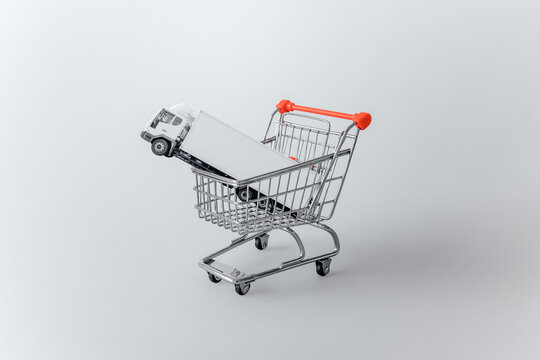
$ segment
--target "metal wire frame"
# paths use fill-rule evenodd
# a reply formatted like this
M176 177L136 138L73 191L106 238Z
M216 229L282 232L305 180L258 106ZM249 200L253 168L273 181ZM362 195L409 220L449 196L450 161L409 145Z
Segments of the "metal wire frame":
M353 130L355 124L351 123L342 131L335 131L328 120L316 117L289 113L277 116L277 109L272 115L262 143L286 156L296 160L297 164L248 179L233 179L200 169L192 168L195 175L196 206L200 218L231 230L240 234L238 238L231 240L229 245L202 259L198 265L207 272L211 282L225 281L234 284L237 294L244 295L249 291L250 285L255 280L306 264L315 262L318 275L325 276L328 272L332 257L338 254L340 247L339 239L335 231L321 222L332 217L342 189L360 129ZM298 247L299 252L297 257L281 262L278 266L256 273L248 274L236 268L220 262L216 258L253 240L260 251L268 245L269 232L274 229L279 229L291 235ZM310 225L329 234L333 243L332 250L306 258L304 245L300 237L292 227L300 225Z
M272 115L262 143L299 162L295 165L247 179L239 180L227 178L199 169L193 168L196 179L195 191L197 195L195 206L198 210L199 217L240 234L289 228L293 226L310 223L317 223L332 218L349 166L351 157L357 141L358 129L352 131L354 122L341 131L333 131L328 120L312 116L287 113L276 118L277 110ZM245 193L247 197L239 196L239 191Z

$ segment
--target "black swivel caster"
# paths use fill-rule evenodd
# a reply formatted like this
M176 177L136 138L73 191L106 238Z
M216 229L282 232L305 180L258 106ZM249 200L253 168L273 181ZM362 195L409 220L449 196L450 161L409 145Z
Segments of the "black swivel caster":
M316 262L316 271L318 275L322 276L326 276L330 271L330 266L331 260L329 257L328 259L318 260Z
M268 245L269 234L264 234L255 238L255 247L260 250L264 250Z
M244 295L248 292L250 288L250 284L248 283L241 283L235 285L235 289L236 293L243 296Z
M214 275L209 272L208 271L208 276L210 281L213 283L219 283L222 279Z

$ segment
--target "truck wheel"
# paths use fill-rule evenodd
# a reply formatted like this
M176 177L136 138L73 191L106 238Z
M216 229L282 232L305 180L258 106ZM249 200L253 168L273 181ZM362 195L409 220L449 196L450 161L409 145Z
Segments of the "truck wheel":
M167 140L159 138L154 140L151 147L153 153L159 156L165 155L169 153L170 144Z
M252 200L256 198L258 198L258 192L251 188L249 188L249 192L247 187L236 188L236 193L239 199L243 202L251 201Z

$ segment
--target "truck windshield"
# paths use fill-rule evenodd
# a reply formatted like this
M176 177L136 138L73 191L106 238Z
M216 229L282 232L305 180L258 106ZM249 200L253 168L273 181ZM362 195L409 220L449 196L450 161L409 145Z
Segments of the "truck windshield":
M151 124L150 126L155 129L157 125L160 121L167 124L171 123L171 121L174 117L173 115L166 112L165 111L161 111L154 119Z
M162 122L168 124L171 122L174 117L173 115L165 112L163 115L163 117L161 119Z

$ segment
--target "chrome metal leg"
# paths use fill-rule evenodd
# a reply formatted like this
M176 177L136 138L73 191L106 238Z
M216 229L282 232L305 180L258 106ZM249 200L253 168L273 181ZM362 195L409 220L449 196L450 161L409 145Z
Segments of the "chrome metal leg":
M282 268L297 262L299 262L303 260L305 256L305 249L302 242L300 238L296 232L290 228L285 228L281 230L283 230L289 233L295 240L298 246L300 253L299 257L296 258L288 261L283 262L280 266L280 268Z

